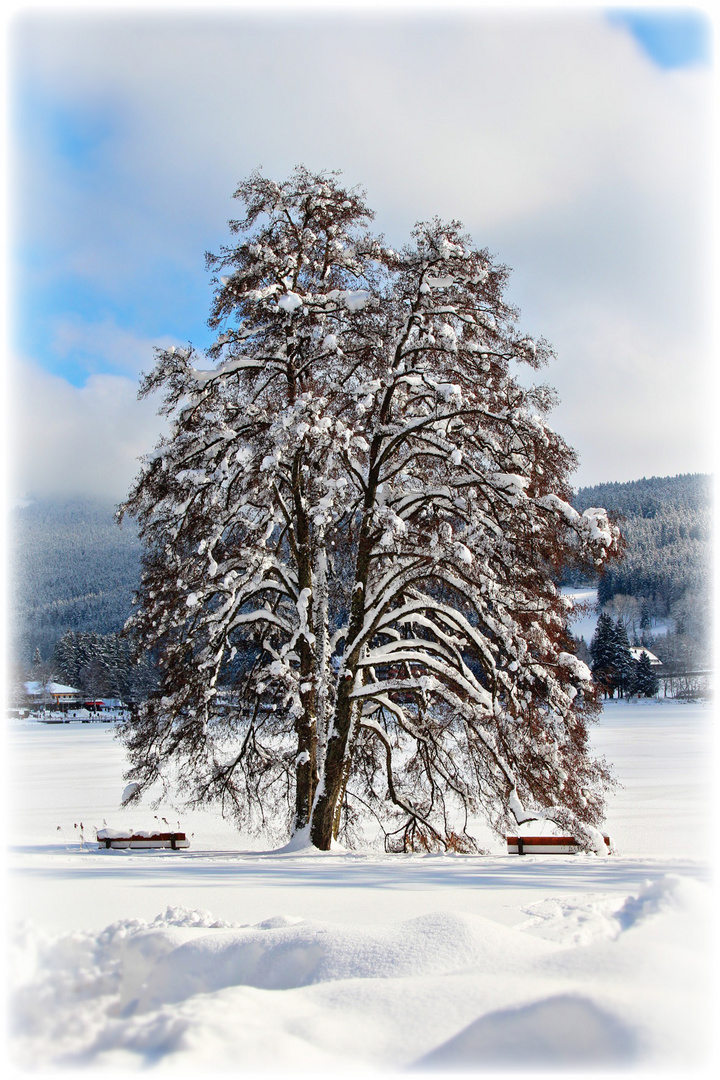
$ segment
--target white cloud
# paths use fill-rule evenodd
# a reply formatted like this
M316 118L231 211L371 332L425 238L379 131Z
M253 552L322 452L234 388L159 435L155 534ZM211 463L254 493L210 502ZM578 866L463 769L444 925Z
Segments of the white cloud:
M707 301L711 74L702 69L665 72L652 64L622 27L608 23L600 12L563 11L441 15L437 12L350 18L276 12L272 16L182 13L118 17L35 14L17 23L14 56L24 79L59 104L107 106L117 127L83 174L37 145L19 172L27 191L17 200L30 237L53 241L52 264L44 273L74 273L105 281L109 297L157 287L157 267L193 267L225 238L234 184L256 164L279 176L296 164L343 169L349 183L362 182L390 240L402 243L414 220L434 215L462 218L474 237L514 268L510 297L521 305L527 327L551 338L560 362L548 374L564 401L556 423L582 453L581 483L656 472L709 469L708 441L695 418L707 373L709 305ZM590 398L603 413L604 439L581 421ZM179 316L197 325L206 312L186 311ZM191 330L178 324L167 330L184 340ZM654 377L641 375L650 356ZM610 445L625 447L613 458Z
M148 371L153 365L153 347L165 348L181 343L166 336L156 340L140 339L132 332L119 327L111 317L88 323L75 315L57 320L54 327L53 350L58 357L66 357L75 350L88 357L88 368L100 370L114 369L134 375Z
M642 325L630 317L608 323L606 307L589 305L573 312L555 336L564 340L564 351L548 381L563 385L562 400L553 417L554 426L582 455L577 480L582 485L612 480L621 482L654 475L661 476L712 470L716 406L712 392L712 375L709 363L702 363L691 343L664 339L663 328Z
M139 457L151 449L165 426L165 421L157 415L158 401L149 400L137 401L137 384L134 379L115 375L93 375L81 389L29 362L13 365L12 375L14 406L6 441L10 456L8 486L10 500L24 496L91 494L119 501L127 494L130 484L139 471Z

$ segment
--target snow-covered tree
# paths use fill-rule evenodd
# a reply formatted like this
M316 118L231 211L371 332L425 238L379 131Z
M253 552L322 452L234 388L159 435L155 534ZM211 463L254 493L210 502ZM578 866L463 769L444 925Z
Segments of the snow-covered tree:
M543 730L570 712L575 723L582 710L573 701L590 672L570 653L565 606L551 579L572 557L595 561L615 540L604 514L591 510L583 518L570 508L566 475L575 457L544 422L554 397L546 388L523 389L508 373L512 360L538 367L551 354L545 342L533 342L515 331L516 312L501 299L508 271L492 265L487 252L474 249L457 224L434 222L417 227L412 248L386 256L395 281L385 303L387 316L365 381L356 387L361 442L353 475L363 516L358 522L352 600L323 777L316 803L312 834L317 846L326 846L331 812L335 821L346 783L362 784L362 802L380 810L387 797L399 809L401 842L437 841L449 833L448 795L465 813L499 807L501 820L509 799L522 815L519 796L546 806L550 789L578 810L591 786L591 771L582 775L584 728L578 724L578 740ZM579 801L564 783L572 771Z
M591 669L595 683L602 688L606 695L613 696L614 690L614 662L615 658L614 635L614 626L611 617L603 611L599 616L589 649L592 660Z
M354 432L343 420L344 383L372 345L353 327L379 274L369 257L379 246L364 233L371 215L360 195L340 188L334 176L314 176L300 168L282 185L254 175L235 192L247 210L244 219L230 224L240 241L207 261L220 272L210 323L219 333L209 355L216 368L198 370L193 350L161 351L141 393L166 388L165 412L175 420L172 431L147 462L126 508L140 519L146 550L139 609L132 626L142 644L160 653L164 693L148 702L127 735L138 779L151 783L168 759L180 761L186 790L202 798L218 797L240 817L253 805L265 822L269 804L294 790L294 829L307 827L318 777L318 755L326 728L331 677L328 552L343 529ZM232 686L232 701L220 688Z
M573 511L567 479L575 455L546 422L555 397L547 387L525 388L510 371L518 362L538 369L552 354L546 342L518 333L516 312L502 299L508 273L464 236L457 222L419 224L409 247L397 252L366 232L371 215L360 193L342 188L336 176L298 170L281 185L255 174L237 190L247 214L230 226L240 241L208 261L221 275L209 325L219 332L208 357L216 366L199 368L193 349L161 351L142 393L162 388L173 429L147 461L124 509L138 517L145 546L145 568L132 630L141 647L159 653L163 685L125 729L134 780L143 788L174 776L191 799L218 798L242 820L254 809L264 824L281 803L291 808L291 824L324 850L369 812L381 824L388 846L472 846L467 819L483 813L499 831L508 823L549 816L597 846L606 769L587 752L587 722L597 707L589 670L573 653L566 604L554 583L565 564L598 568L617 546L617 533L602 510Z

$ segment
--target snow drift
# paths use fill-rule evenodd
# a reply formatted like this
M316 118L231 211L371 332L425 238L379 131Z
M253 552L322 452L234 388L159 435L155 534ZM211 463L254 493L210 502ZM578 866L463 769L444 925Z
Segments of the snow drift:
M231 925L204 912L171 907L152 921L121 920L100 931L50 935L25 925L16 937L12 1037L16 1061L23 1067L63 1066L268 1069L357 1069L474 1070L519 1067L596 1067L691 1063L701 1054L705 1024L702 967L709 890L692 880L666 874L632 895L582 895L530 905L524 921L512 928L477 915L437 912L383 926L359 927L279 915L252 925Z

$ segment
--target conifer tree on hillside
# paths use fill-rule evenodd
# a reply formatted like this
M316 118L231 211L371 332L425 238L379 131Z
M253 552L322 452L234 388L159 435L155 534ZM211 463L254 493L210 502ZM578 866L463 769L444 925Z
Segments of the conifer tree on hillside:
M147 652L134 659L130 642L116 634L101 635L91 631L67 631L56 643L53 655L54 668L62 680L79 689L89 699L107 696L120 699L127 704L133 704L145 698L155 687L154 670Z
M161 686L124 729L137 794L174 774L190 800L217 800L243 822L253 815L264 826L285 806L291 828L325 850L340 833L348 838L366 813L380 823L388 848L471 846L467 816L482 812L499 831L514 822L549 816L598 846L607 769L587 752L587 723L598 708L588 669L573 653L565 603L553 583L565 563L597 568L617 549L618 535L602 510L573 511L567 479L575 455L546 422L555 397L546 387L523 388L510 373L512 361L539 367L552 355L548 346L516 331L517 314L502 298L508 272L464 236L457 222L419 224L408 247L398 252L367 231L372 216L361 193L342 188L335 174L315 175L300 167L282 184L255 174L236 191L246 214L230 226L238 241L207 261L219 273L210 324L218 333L206 359L189 350L161 350L141 392L163 389L172 430L147 460L123 511L138 518L145 548L143 577L131 629L139 648L160 655Z
M599 616L594 635L590 645L591 669L594 681L608 697L613 698L617 690L619 696L632 692L635 670L626 629L620 619L614 622L608 614L604 612Z
M655 671L647 654L644 651L636 663L634 679L634 692L641 696L648 697L652 697L656 695L658 691L659 682Z
M614 624L609 615L603 612L599 616L589 649L592 660L591 667L592 675L595 682L604 692L606 696L613 697L615 688L614 679L615 674L614 669L615 652L614 639Z
M618 618L615 623L614 628L615 661L616 683L621 697L632 693L635 679L635 663L632 657L627 631L622 621Z
M598 504L604 505L619 521L625 542L624 556L609 566L599 581L598 600L606 608L616 597L636 597L641 606L642 629L649 630L652 618L668 618L674 607L686 600L696 599L706 606L712 591L713 513L712 478L703 474L660 478L655 477L625 484L603 484L578 491L573 501L577 509ZM698 627L696 640L709 639L709 623L706 619L704 627Z

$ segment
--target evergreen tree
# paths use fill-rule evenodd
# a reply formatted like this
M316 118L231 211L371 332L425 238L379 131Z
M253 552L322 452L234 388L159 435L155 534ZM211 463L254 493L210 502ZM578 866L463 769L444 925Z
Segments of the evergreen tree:
M581 636L580 638L573 636L573 650L579 659L589 667L592 665L592 657L585 638Z
M136 656L129 640L117 634L104 635L85 631L68 631L56 642L53 659L55 668L64 681L81 690L88 700L103 697L120 698L125 704L137 704L156 688L156 672L150 655L146 651Z
M634 663L632 659L627 632L620 618L615 623L608 614L603 612L599 617L590 647L590 652L592 660L591 669L595 683L601 687L607 697L613 698L617 690L619 696L632 692L634 677Z
M616 648L615 643L614 625L610 616L603 612L599 616L596 627L589 649L592 660L591 669L594 681L602 690L606 697L612 698L617 685L615 665Z
M8 580L8 605L11 611L11 648L19 663L31 662L34 648L38 646L43 657L50 657L58 640L68 631L119 632L131 613L131 600L138 583L140 564L140 544L134 523L129 522L121 530L114 519L115 504L104 500L39 498L11 511L8 538L13 571Z
M630 649L627 630L619 618L613 626L613 643L614 649L613 662L615 674L615 684L621 697L632 693L635 679L635 666Z
M652 478L624 484L605 484L579 490L573 502L578 509L599 504L605 506L618 519L623 535L625 549L622 557L607 568L598 585L598 601L604 609L617 596L636 597L640 603L640 629L647 635L653 618L666 618L686 600L698 611L693 634L700 639L709 639L709 620L699 617L709 605L712 588L712 530L713 522L712 477L700 475L683 475L669 478Z
M657 694L659 684L656 672L646 652L642 652L635 666L634 691L640 696L649 697L653 697Z

